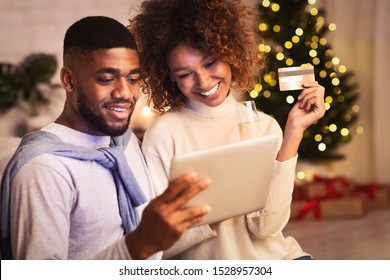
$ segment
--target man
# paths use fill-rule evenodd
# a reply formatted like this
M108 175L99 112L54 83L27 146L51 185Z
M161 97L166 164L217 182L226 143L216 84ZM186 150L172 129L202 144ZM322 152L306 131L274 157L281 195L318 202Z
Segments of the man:
M200 221L209 210L206 206L188 208L183 205L197 193L209 185L209 179L197 179L195 174L186 174L170 184L166 192L147 203L154 195L146 165L139 147L139 142L129 128L129 121L140 92L139 84L140 66L134 38L124 26L111 18L97 16L83 18L75 23L67 30L64 40L64 64L61 70L61 81L67 95L63 111L56 121L38 131L25 136L3 175L1 189L1 250L3 259L133 259L160 258L162 250L169 248L187 228Z

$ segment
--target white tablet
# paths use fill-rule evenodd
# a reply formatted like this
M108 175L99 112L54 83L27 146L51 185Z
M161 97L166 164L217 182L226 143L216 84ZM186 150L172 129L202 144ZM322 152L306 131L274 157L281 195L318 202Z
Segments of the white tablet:
M201 177L206 176L211 178L212 182L211 186L198 194L188 202L188 205L193 205L206 204L211 207L211 211L202 222L197 225L219 222L237 216L255 211L264 208L267 198L277 152L277 146L278 140L276 135L270 135L254 139L246 140L231 144L219 146L179 155L173 158L171 167L170 180L174 179L186 172L190 171L194 171Z

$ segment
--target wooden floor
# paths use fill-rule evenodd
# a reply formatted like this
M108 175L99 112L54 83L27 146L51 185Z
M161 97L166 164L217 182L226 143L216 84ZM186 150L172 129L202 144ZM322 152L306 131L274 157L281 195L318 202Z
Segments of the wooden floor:
M378 210L370 210L364 217L349 219L319 220L309 220L293 221L289 223L284 231L285 236L293 236L300 244L304 251L313 255L316 260L390 260L390 207Z

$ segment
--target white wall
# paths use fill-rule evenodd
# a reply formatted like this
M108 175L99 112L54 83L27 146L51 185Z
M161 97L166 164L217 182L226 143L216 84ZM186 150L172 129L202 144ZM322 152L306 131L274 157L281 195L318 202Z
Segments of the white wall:
M68 26L76 20L87 15L104 15L113 17L123 23L127 24L131 7L137 6L141 0L88 0L84 1L74 0L1 0L0 5L0 61L6 61L14 63L18 62L25 56L33 52L42 52L56 54L61 65L62 42L64 34ZM369 100L363 98L361 104L360 122L366 129L367 133L357 137L347 146L343 149L347 154L347 159L342 162L332 164L331 168L335 173L347 176L360 181L367 181L375 179L372 168L372 140L369 135L372 111ZM54 97L53 106L41 110L47 110L44 116L29 120L32 126L39 126L52 120L58 115L64 98L63 92L61 90L51 93ZM335 52L346 65L355 65L360 72L358 76L364 84L364 61L359 64L353 64L352 58L346 53L350 50L343 48L347 42L341 40L332 42ZM13 110L6 115L0 116L0 136L9 135L16 121L21 115L19 111ZM343 35L348 35L352 26L339 28ZM246 0L245 2L254 7L261 0ZM369 86L362 84L362 90L369 90ZM366 51L370 51L368 44L366 49L360 49ZM54 80L58 82L58 74ZM316 167L320 169L324 167Z
M91 15L103 15L112 17L126 25L130 16L130 7L136 7L140 1L138 0L112 0L108 1L100 0L88 0L84 1L76 0L0 0L0 62L18 63L26 56L32 53L37 53L42 52L56 55L59 65L57 73L53 79L53 82L59 83L59 71L62 64L62 44L64 35L68 27L77 20L83 17ZM38 117L31 118L16 108L0 116L0 136L4 136L15 135L16 130L27 131L36 129L48 123L56 118L62 109L63 103L65 97L63 91L61 89L54 91L50 91L51 102L50 106L42 106L41 113ZM28 125L22 129L18 127Z

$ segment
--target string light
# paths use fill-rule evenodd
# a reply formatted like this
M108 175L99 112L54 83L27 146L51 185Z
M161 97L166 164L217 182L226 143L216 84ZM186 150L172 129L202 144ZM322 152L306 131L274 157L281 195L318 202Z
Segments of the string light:
M287 61L284 63L288 66L292 66L294 62L293 59L289 58L285 60Z
M320 134L316 134L314 137L315 141L320 142L322 139L322 135Z
M346 66L342 65L341 64L338 68L338 71L341 73L345 73L347 70Z
M279 4L275 3L272 3L271 6L271 10L275 12L279 11L280 7Z
M330 23L328 27L328 28L330 31L334 31L338 28L337 27L335 23Z
M298 28L295 30L295 34L299 36L302 36L303 34L303 29L302 28Z
M265 23L260 23L259 26L259 30L264 32L264 31L268 30L268 25Z
M268 8L270 5L270 1L269 0L266 0L262 1L263 8L264 7Z
M251 98L255 98L259 96L259 92L255 90L251 90L253 91L250 91L250 96Z
M284 45L286 49L290 49L294 46L293 45L291 41L286 41L284 44Z
M340 63L340 59L338 57L334 57L332 58L332 62L334 65L338 65Z
M348 136L349 134L349 129L348 128L344 128L340 130L340 134L343 136Z
M269 90L265 90L263 93L263 95L266 99L267 98L271 97L271 92Z
M326 150L326 144L324 143L320 143L318 146L318 150L323 152L324 151Z
M331 124L329 127L329 129L331 132L335 132L337 129L337 125L335 124Z
M318 9L314 7L310 9L310 13L312 16L316 16L318 13Z

